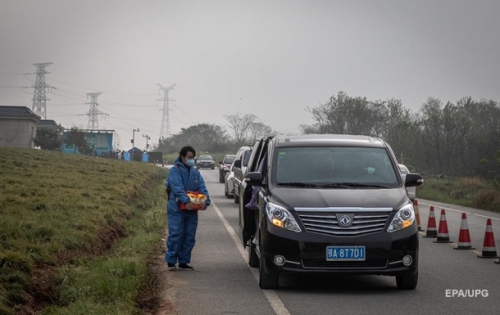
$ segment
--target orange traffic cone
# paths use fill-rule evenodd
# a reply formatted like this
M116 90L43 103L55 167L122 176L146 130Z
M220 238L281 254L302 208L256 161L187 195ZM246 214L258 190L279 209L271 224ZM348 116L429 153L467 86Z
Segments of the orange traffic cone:
M452 243L452 241L450 241L449 235L446 218L444 209L442 209L440 218L439 227L437 234L437 240L433 242L436 243Z
M458 249L462 250L469 249L467 250L472 250L476 249L471 246L471 240L469 231L467 223L467 218L465 213L462 213L462 217L459 236L458 245L457 247L454 247L454 249Z
M423 237L428 238L436 238L437 236L437 231L435 218L434 211L434 207L432 206L431 205L430 209L427 228L426 235Z
M419 231L422 231L420 222L419 209L418 205L418 201L415 199L413 202L413 206L415 213L417 225Z
M483 248L482 255L476 255L480 258L498 258L495 243L492 227L491 219L488 219L486 229L485 236L483 244Z

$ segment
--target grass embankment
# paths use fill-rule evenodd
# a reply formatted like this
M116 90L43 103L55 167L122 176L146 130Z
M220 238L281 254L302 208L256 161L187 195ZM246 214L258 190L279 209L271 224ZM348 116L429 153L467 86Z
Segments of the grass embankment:
M153 275L149 267L161 250L161 239L165 224L164 180L167 174L165 170L150 164L64 154L56 152L0 147L0 314L30 314L41 313L45 315L68 314L144 314L154 301L153 289L150 285Z
M421 198L441 202L488 210L496 212L500 212L500 189L489 183L479 178L452 178L450 177L442 179L436 178L426 178L425 176L423 185L417 187L417 198Z

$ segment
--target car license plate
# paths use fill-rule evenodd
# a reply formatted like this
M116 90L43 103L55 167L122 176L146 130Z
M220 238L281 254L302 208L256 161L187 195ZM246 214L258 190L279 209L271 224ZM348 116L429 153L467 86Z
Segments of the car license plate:
M365 261L365 246L327 246L326 251L326 261Z

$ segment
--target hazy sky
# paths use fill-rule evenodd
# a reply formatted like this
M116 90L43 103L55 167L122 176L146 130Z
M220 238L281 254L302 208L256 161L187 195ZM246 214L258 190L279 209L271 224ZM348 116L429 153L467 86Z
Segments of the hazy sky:
M47 119L52 119L66 127L86 128L89 120L86 114L89 109L87 93L103 92L98 98L99 110L108 114L106 118L99 116L99 128L116 130L121 149L129 149L134 127L137 148L145 148L145 133L156 143L160 133L164 93L157 87L176 85L170 93L170 132L174 134L194 124L207 123L228 127L224 115L253 113L263 122L279 132L298 133L300 124L313 124L312 116L305 108L318 106L340 91L374 100L401 99L405 107L416 113L429 96L453 103L466 96L500 102L500 1L420 0L416 1L254 0L250 1L230 0L150 0L144 1L120 0L0 0L0 105L20 105L32 108L33 86L36 76L34 63L53 62L47 69L46 82L56 88L47 94Z

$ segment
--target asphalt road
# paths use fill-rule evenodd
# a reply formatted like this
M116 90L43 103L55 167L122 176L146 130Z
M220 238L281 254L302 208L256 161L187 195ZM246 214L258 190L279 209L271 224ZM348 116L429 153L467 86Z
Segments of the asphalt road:
M425 232L421 231L419 271L419 284L414 291L401 291L396 288L395 278L379 276L288 276L280 278L280 288L276 290L261 290L258 285L258 269L247 266L247 252L242 248L238 223L238 209L233 200L224 197L224 185L218 182L218 170L201 170L207 184L213 203L207 210L200 213L196 245L191 259L196 271L175 271L167 272L170 296L177 314L281 314L396 314L400 313L419 314L497 314L500 309L500 264L494 264L499 259L483 259L476 256L482 253L487 219L491 217L495 244L500 243L500 214L418 199L421 228L425 230L428 222L429 207L434 206L436 222L439 227L441 209L445 209L450 239L456 243L434 243L434 238L424 238ZM462 212L466 212L468 227L475 250L454 250L459 235Z

